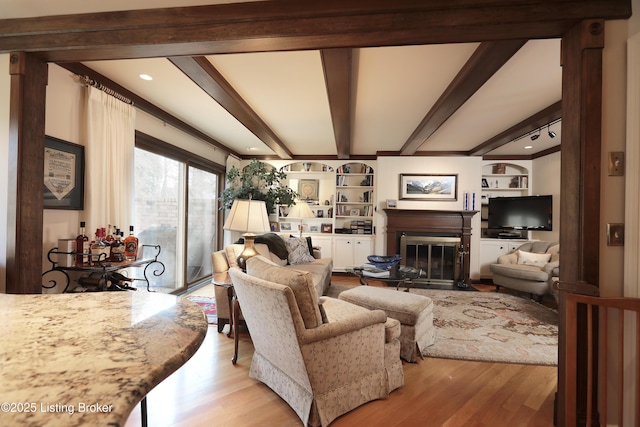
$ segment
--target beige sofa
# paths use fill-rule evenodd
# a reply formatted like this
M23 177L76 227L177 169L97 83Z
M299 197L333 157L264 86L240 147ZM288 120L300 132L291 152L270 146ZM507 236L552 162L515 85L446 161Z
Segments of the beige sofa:
M559 246L557 242L536 241L523 244L511 253L498 257L497 263L491 264L490 269L492 273L493 283L499 287L502 286L519 291L528 293L541 299L543 295L553 294L552 283L559 277Z
M387 397L390 392L404 384L403 366L400 357L400 323L395 319L388 319L383 311L366 309L337 299L325 297L318 298L310 273L275 265L263 257L257 256L247 260L247 274L236 267L229 270L239 302L242 307L255 350L251 361L250 376L264 383L289 404L305 426L326 426L338 417L369 401Z
M333 266L333 262L331 258L321 258L321 251L317 248L312 249L314 261L296 264L289 264L287 260L282 260L270 250L266 243L256 243L255 246L258 253L273 262L284 267L310 273L319 298L326 293L330 284ZM228 246L223 250L217 251L212 253L213 273L227 272L231 267L237 267L236 257L242 252L244 246L241 244L233 244ZM223 287L215 286L215 297L217 302L218 332L222 332L225 325L229 323L230 316L226 291ZM290 236L282 236L286 238Z

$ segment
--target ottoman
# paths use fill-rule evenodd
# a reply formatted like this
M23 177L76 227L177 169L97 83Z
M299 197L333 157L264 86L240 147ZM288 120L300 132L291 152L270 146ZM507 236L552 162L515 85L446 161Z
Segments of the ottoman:
M435 339L435 330L433 326L433 303L431 299L424 296L382 288L369 286L359 286L340 293L339 299L355 304L368 309L379 309L385 311L387 316L398 320L401 326L400 341L401 348L400 357L409 362L416 362L418 356L422 357L421 350L433 344Z

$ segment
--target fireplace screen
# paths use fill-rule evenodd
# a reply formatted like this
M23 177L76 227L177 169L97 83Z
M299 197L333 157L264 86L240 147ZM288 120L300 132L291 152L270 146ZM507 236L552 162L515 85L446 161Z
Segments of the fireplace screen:
M403 234L400 239L400 252L404 265L421 270L420 279L415 281L413 285L426 284L434 284L453 285L459 280L461 268L459 248L460 248L461 239L457 237L408 236Z

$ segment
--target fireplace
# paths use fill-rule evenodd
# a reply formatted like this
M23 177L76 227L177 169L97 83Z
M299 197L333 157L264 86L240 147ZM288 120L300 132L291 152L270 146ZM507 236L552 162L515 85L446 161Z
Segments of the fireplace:
M416 268L420 270L419 284L453 285L458 283L461 278L460 248L461 240L459 237L444 237L414 236L402 235L400 239L400 252L404 265Z
M408 265L424 271L417 285L439 284L465 286L469 286L471 221L477 211L408 210L402 209L384 209L387 216L387 254L402 254L402 265Z

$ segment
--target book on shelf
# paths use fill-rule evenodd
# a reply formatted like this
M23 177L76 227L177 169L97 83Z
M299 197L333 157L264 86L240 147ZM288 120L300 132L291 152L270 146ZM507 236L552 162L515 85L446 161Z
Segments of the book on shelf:
M351 234L372 234L372 220L353 220L350 225Z
M520 188L526 189L527 187L528 189L528 178L527 176L524 176L520 177Z

